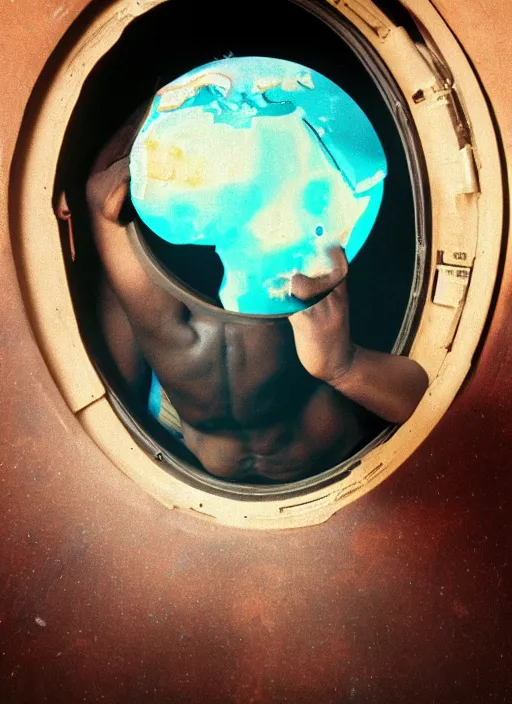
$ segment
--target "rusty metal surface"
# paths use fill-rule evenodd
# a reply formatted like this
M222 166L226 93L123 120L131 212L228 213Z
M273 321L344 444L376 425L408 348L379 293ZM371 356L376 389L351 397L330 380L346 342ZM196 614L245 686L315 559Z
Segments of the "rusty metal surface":
M509 260L493 320L475 372L446 417L411 460L385 483L322 526L291 532L259 534L228 530L159 506L112 466L85 435L60 398L32 340L19 293L10 252L6 214L6 177L17 130L28 95L49 51L85 1L3 2L0 17L3 35L0 119L2 177L0 272L0 357L3 407L0 416L0 513L2 520L0 556L0 702L198 702L204 699L214 702L504 702L512 700L510 584L511 572L512 496L512 331L507 321L512 295L512 264ZM511 144L512 108L501 79L511 53L502 3L473 0L462 5L445 1L437 4L463 41L491 98L506 144Z

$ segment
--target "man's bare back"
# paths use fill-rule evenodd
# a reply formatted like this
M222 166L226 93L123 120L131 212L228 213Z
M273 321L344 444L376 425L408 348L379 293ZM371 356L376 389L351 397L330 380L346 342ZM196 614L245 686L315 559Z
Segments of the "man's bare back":
M87 194L96 243L107 276L103 306L104 333L114 358L127 381L135 388L144 359L155 373L181 418L185 443L210 474L235 481L290 481L327 469L350 455L364 439L374 414L394 422L402 422L414 409L426 388L426 374L411 360L364 350L351 344L348 326L347 264L341 250L333 255L333 273L313 280L299 275L293 283L295 296L306 299L326 291L332 291L323 300L305 311L286 319L245 324L219 321L207 312L194 311L154 282L142 266L130 242L123 213L128 199L129 168L126 153L134 127L118 134L101 154L88 181Z

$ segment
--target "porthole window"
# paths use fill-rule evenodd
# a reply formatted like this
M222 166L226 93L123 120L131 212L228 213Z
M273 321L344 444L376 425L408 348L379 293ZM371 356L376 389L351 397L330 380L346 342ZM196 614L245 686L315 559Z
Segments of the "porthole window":
M496 140L479 85L455 40L429 3L420 2L383 8L373 3L260 2L251 22L243 21L248 10L235 0L198 6L177 2L142 3L134 14L132 4L119 1L76 23L57 50L34 93L20 137L11 193L19 260L34 332L60 389L79 421L115 464L166 505L194 511L231 525L265 528L305 525L321 521L383 480L410 455L446 410L467 373L487 315L496 275L501 233L501 176ZM402 427L376 421L345 460L292 481L266 483L231 481L206 473L188 448L163 428L129 392L101 332L102 264L95 248L85 194L88 175L101 148L131 114L163 86L201 65L230 56L267 56L308 66L337 84L355 101L371 122L385 151L388 167L382 206L370 236L350 265L349 288L353 339L362 347L410 355L427 371L431 385L416 411ZM185 281L188 295L216 297L223 272L211 251L177 249L170 267L175 286ZM134 234L156 277L168 252L152 231L140 229ZM171 47L168 41L169 27L194 27L195 41L185 32L175 32ZM324 237L325 225L318 221L313 231L316 238Z

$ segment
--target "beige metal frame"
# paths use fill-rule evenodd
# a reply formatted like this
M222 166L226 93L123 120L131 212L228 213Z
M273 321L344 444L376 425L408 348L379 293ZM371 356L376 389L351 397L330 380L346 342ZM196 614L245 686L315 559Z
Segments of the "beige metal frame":
M260 529L291 528L319 523L384 480L419 446L447 410L469 371L488 314L496 278L502 235L503 189L498 148L492 122L481 88L457 40L428 0L402 0L402 4L418 22L426 44L417 47L404 28L395 26L370 0L329 0L369 41L388 66L406 98L424 150L431 192L432 228L430 239L432 258L427 297L410 354L429 372L430 388L411 419L387 441L367 452L349 476L300 498L240 499L207 492L168 472L136 444L107 399L105 388L88 357L80 337L67 282L57 223L52 209L51 196L64 133L84 82L99 59L114 45L129 22L165 0L117 0L104 9L84 30L45 87L43 101L30 134L22 130L16 156L16 174L12 179L10 209L20 262L20 271L34 334L52 374L71 411L111 461L167 507L194 511L227 525Z

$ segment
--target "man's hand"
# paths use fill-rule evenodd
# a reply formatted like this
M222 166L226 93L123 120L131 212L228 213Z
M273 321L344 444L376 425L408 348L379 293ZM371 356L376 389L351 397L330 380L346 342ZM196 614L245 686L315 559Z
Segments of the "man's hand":
M92 213L103 217L112 222L118 222L123 219L123 208L128 203L130 174L129 167L129 156L135 139L148 111L148 104L144 104L131 116L101 152L93 168L87 184L87 200Z
M93 216L102 217L111 222L118 223L121 219L123 208L128 201L130 173L129 168L129 157L127 156L112 164L103 171L93 171L87 183L87 199L90 210Z
M328 292L321 300L305 310L290 316L298 356L302 364L311 375L333 385L348 372L354 359L355 348L350 339L348 295L346 278L348 271L348 264L342 247L335 247L329 250L329 255L333 264L333 270L328 274L314 279L299 273L292 278L291 293L301 300L306 301Z
M346 277L349 268L343 250L337 248L329 252L335 268L330 274L313 279L297 274L292 280L292 293L302 300L307 300L326 291L330 291L325 297L313 306L290 317L298 356L305 369L313 376L326 382L335 389L371 412L392 423L401 423L408 419L419 403L428 385L428 377L422 367L413 360L405 357L369 350L353 344L350 337L349 322L349 306Z

